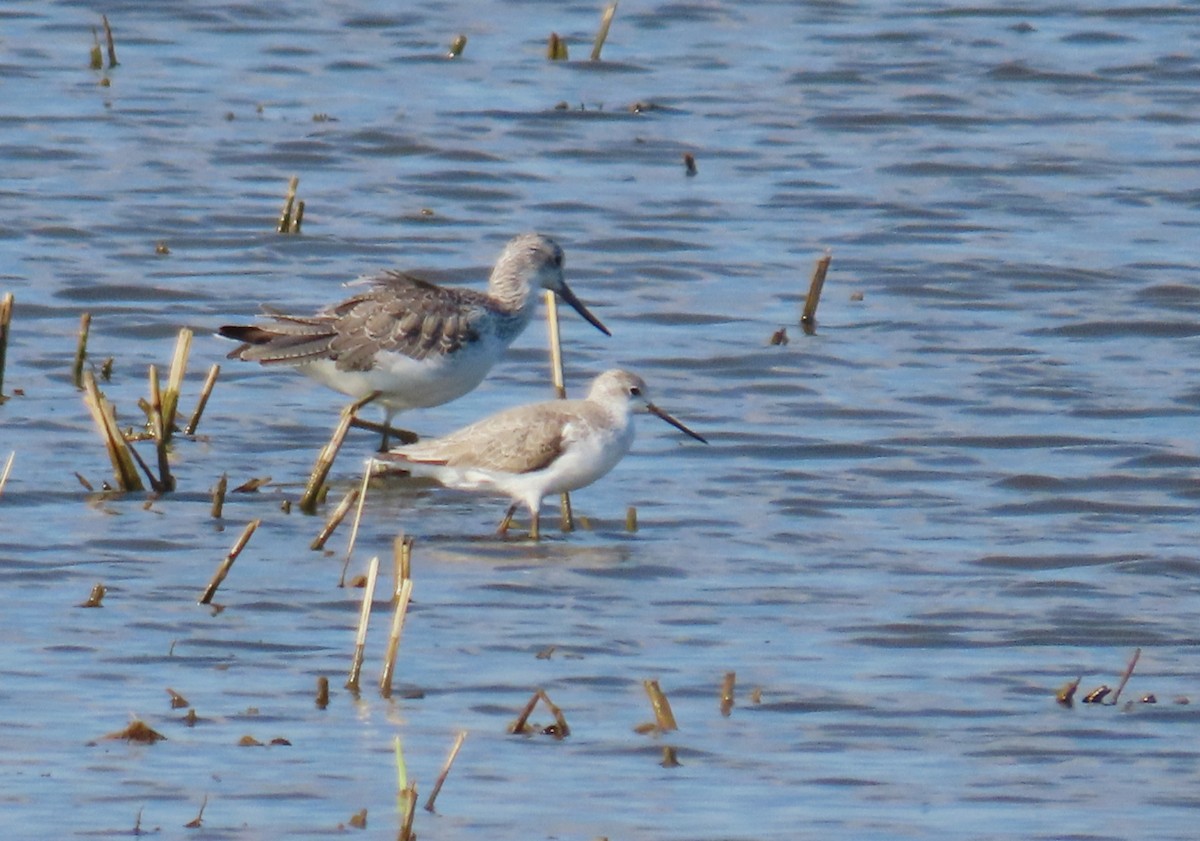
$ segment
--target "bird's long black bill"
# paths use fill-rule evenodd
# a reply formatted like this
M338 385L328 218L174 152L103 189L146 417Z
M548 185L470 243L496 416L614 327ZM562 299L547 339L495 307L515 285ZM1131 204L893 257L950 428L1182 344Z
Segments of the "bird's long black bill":
M559 290L557 290L557 294L565 301L579 314L591 324L607 336L611 336L611 332L586 307L574 294L564 282Z
M708 444L707 440L664 411L652 404L647 404L648 411L693 438L703 443Z

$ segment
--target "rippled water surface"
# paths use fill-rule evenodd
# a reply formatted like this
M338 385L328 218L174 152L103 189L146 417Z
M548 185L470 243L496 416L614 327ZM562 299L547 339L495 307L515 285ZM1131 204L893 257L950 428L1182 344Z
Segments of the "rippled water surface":
M123 836L139 829L192 838L328 837L366 808L365 838L397 836L395 736L423 802L457 732L469 735L432 813L417 811L420 838L1194 838L1200 804L1196 706L1200 693L1195 412L1199 403L1200 12L1193 4L1024 7L935 3L621 3L601 63L586 60L602 7L589 3L109 4L119 67L87 69L98 12L77 3L16 2L0 10L0 289L16 298L0 411L0 461L16 453L0 502L0 823L11 837ZM480 286L502 243L521 230L543 230L564 244L571 286L614 331L608 340L567 311L563 323L569 389L618 364L643 374L661 405L711 439L706 448L644 417L635 449L611 475L572 498L590 527L535 543L492 536L505 501L394 478L371 488L349 570L357 575L402 532L414 536L414 589L392 699L376 691L386 637L391 571L382 576L359 695L345 690L362 590L337 587L350 529L340 528L323 552L308 548L333 504L308 517L291 508L343 403L303 377L227 360L216 326L249 318L266 301L302 313L338 299L343 281L382 267L417 269L440 281ZM209 365L223 366L197 435L174 446L175 494L101 495L111 468L70 372L81 313L90 312L89 367L114 360L103 390L132 424L151 363L165 370L180 327L196 331L181 409L190 414ZM436 435L500 408L549 396L545 325L536 321L477 391L450 405L403 416L405 426ZM539 686L564 711L571 736L508 736L505 729ZM1115 686L1136 648L1142 655L1117 705L1056 705L1060 685ZM354 431L333 471L331 501L353 486L376 438ZM813 336L799 329L798 312L814 262L828 251L833 260ZM219 612L195 601L247 522L263 521L218 592ZM657 679L673 705L679 731L650 734L645 679ZM273 233L290 176L307 206L301 235ZM168 737L154 746L103 739L133 717ZM232 486L270 476L257 493L232 493L214 520L209 492L224 473ZM723 717L718 690L725 672L737 672L736 706ZM544 60L550 31L568 40L569 63ZM109 589L101 609L77 608L98 581ZM334 686L327 709L313 703L319 676ZM172 707L168 687L188 699L197 720ZM460 60L444 58L456 34L470 38ZM663 745L675 747L680 766L662 767Z

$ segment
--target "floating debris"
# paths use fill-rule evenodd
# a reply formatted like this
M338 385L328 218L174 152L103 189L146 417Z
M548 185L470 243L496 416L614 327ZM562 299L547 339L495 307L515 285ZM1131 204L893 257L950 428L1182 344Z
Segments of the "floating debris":
M167 738L150 727L141 720L134 719L127 728L105 735L102 739L109 740L123 740L148 744L152 744Z
M207 795L205 795L196 817L183 826L186 828L200 828L202 825L202 818L204 810L207 804Z
M358 812L351 816L348 822L351 827L358 829L365 829L367 826L367 816L368 812L365 807Z
M170 255L171 251L168 245L165 241L158 241L155 246L155 254L161 256Z
M251 735L248 734L243 736L238 740L237 745L244 747L260 747L266 745Z
M1112 692L1111 688L1106 685L1102 685L1088 692L1083 698L1081 702L1089 704L1099 704L1104 703L1105 698Z
M88 597L84 602L77 606L84 608L97 608L102 607L102 602L107 590L105 586L101 583L97 583L93 587Z
M697 175L698 171L695 158L692 153L684 153L683 158L685 166L685 175L689 177L693 177Z
M730 715L735 702L734 694L736 678L736 673L732 671L725 673L722 683L720 697L720 711L722 716L727 717Z
M769 340L769 345L774 346L786 346L789 342L786 327L781 327L773 333Z
M447 57L451 59L459 58L462 54L468 40L466 34L460 34L455 37L450 46Z
M248 480L234 489L232 493L254 493L271 483L273 477L268 476L264 477L255 477Z
M180 709L189 707L190 705L186 698L179 693L167 686L166 691L169 695L171 700L170 705L172 709Z
M1072 705L1074 696L1081 681L1082 677L1078 677L1060 688L1056 694L1056 700L1060 705L1068 706Z

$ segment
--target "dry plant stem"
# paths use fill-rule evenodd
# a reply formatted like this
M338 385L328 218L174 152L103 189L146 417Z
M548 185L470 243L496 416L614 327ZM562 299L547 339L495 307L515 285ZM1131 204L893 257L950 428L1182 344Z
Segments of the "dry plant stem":
M359 683L365 651L365 644L373 597L378 575L379 560L378 556L374 556L369 563L366 585L364 590L354 652L348 679L345 685L347 689L357 693L359 689Z
M217 570L213 578L208 585L199 601L200 604L210 604L212 599L220 585L225 579L233 564L257 528L261 523L261 519L255 519L247 525L229 553Z
M414 540L411 536L400 533L393 542L394 578L394 598L400 596L404 582L411 579L411 556Z
M86 359L86 350L90 329L91 314L86 312L81 315L77 346L73 367L73 382L76 388L82 388L83 365Z
M179 332L170 370L166 392L164 393L162 405L165 437L164 442L169 441L174 431L179 397L186 369L193 333L189 328L183 328Z
M15 458L15 450L10 453L3 470L0 474L0 495L2 495L10 474Z
M428 811L433 813L436 799L467 736L467 731L463 730L459 732L439 775L436 779L429 796L423 807Z
M633 533L638 531L638 527L637 510L635 506L631 506L627 507L625 526L627 532Z
M94 377L89 371L83 375L84 399L106 443L106 447L113 467L118 489L122 491L142 491L144 487L133 459L132 452L117 425L112 407L98 389Z
M1113 695L1112 704L1117 704L1120 695L1123 689L1130 678L1140 657L1141 649L1137 648L1131 658Z
M728 717L735 703L734 696L736 673L732 671L725 673L722 684L721 693L720 710L722 715Z
M361 493L360 486L356 485L351 488L343 498L327 521L325 525L310 545L311 550L321 550L329 538L340 524Z
M378 397L380 392L376 392L347 406L343 409L337 426L330 440L319 454L299 505L302 512L311 514L315 512L318 497L354 417L361 408Z
M194 435L213 388L220 372L220 365L214 364L211 368L202 389L195 409L187 425L184 430L184 434L189 436Z
M300 232L305 210L305 202L301 200L296 203L296 209L289 233L298 234Z
M339 588L344 587L346 575L356 541L365 501L368 481L371 475L371 464L369 461L364 469L364 475L359 491L357 502L356 512L347 546L345 558L339 583Z
M217 589L227 576L233 564L244 549L253 534L261 523L261 519L255 519L248 523L219 567L200 601L203 604L209 604Z
M211 516L215 519L220 519L222 515L224 502L227 490L228 480L226 473L222 475L214 489Z
M297 176L292 176L289 181L287 192L285 198L285 204L277 225L277 232L284 234L291 232L293 207L294 206L299 179Z
M552 61L564 61L568 60L568 48L566 42L556 33L551 33L548 40L547 51L547 58Z
M412 830L417 798L416 784L411 784L398 794L402 816L401 824L398 835L399 841L412 841L415 837Z
M460 57L468 41L467 36L463 34L459 34L453 41L449 49L447 58L456 58Z
M557 398L566 399L564 370L556 295L551 291L546 291L544 295L546 308L550 346L552 382ZM561 511L560 524L562 532L571 532L574 527L570 498L567 492L561 494Z
M320 709L324 709L328 706L329 700L329 682L328 678L324 676L319 676L317 682L317 691L315 701L316 706Z
M817 261L813 272L801 317L801 324L811 326L815 323L816 313L820 297L832 257L830 253L827 253Z
M10 328L13 309L14 297L13 293L6 293L0 301L0 401L3 401L3 384Z
M607 38L611 24L617 8L618 3L614 2L608 6L603 14L601 23L595 39L590 58L593 62L600 59L602 49Z
M163 410L163 397L161 392L157 368L153 363L149 368L150 394L150 418L154 436L158 467L158 478L150 476L151 486L157 492L172 491L175 487L175 481L170 472L167 443L169 436Z
M110 69L118 65L116 57L114 39L112 31L106 15L102 15L102 20L105 33L109 66Z
M542 700L550 710L555 719L557 727L554 738L561 739L569 735L570 729L561 708L552 702L544 690L539 690L539 695Z
M644 686L652 704L658 726L661 731L668 731L678 729L669 701L656 680L643 680Z
M508 732L516 734L524 733L527 725L527 721L538 701L542 696L542 690L536 690L519 714L517 718L509 727Z
M382 696L386 698L391 697L394 671L404 622L411 595L413 583L411 579L405 579L401 585L395 608L382 672L380 680L380 688Z

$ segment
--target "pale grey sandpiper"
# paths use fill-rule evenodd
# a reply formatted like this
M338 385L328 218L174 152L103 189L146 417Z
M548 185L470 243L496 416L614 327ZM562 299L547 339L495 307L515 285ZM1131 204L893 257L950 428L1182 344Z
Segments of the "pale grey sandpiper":
M633 414L636 409L654 414L693 438L707 444L707 440L653 404L649 398L645 382L637 375L615 368L599 375L593 382L586 399L556 400L521 406L502 411L445 436L382 453L373 461L384 467L401 467L414 475L431 477L446 486L468 490L485 489L508 495L513 501L499 530L503 535L517 506L522 503L531 511L531 537L538 540L540 505L545 496L583 488L607 474L628 452L634 438Z
M218 329L221 336L242 342L227 357L296 368L325 385L359 400L377 391L386 414L385 429L399 411L443 405L473 390L528 324L538 304L533 289L551 290L606 336L611 333L572 292L564 279L564 250L551 237L528 232L510 240L498 258L485 291L439 286L404 272L388 271L354 281L367 289L310 316L291 315L264 305L269 321L250 325L226 325Z

